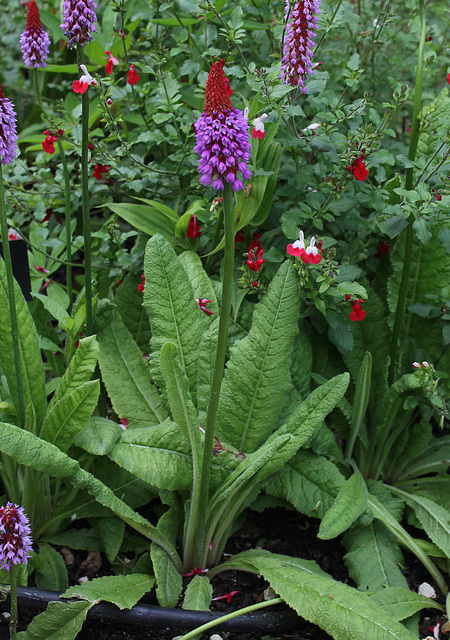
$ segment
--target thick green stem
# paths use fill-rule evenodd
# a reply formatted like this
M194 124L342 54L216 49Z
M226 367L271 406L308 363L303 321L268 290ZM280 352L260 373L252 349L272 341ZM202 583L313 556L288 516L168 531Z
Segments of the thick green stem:
M227 347L228 329L231 306L234 263L234 226L233 195L231 185L225 184L223 206L225 234L225 251L223 267L222 298L215 362L212 380L211 391L206 420L202 470L200 485L200 494L196 546L194 560L195 566L200 566L205 542L204 538L206 527L206 512L209 496L212 452L214 439L214 432L217 409L223 374Z
M283 603L283 599L279 597L255 604L225 615L219 618L206 623L182 636L181 636L179 640L192 640L200 636L204 632L218 625L245 614L271 606Z
M218 216L216 222L214 233L211 245L212 249L211 251L214 251L218 245L221 234L223 222L223 212L221 211ZM214 253L211 252L208 256L206 262L205 267L205 271L209 274L213 258L214 258Z
M21 362L18 329L16 306L15 300L14 281L9 243L4 187L3 182L2 166L0 162L0 227L6 274L8 297L14 358L17 390L17 409L19 424L23 428L25 424L25 409L24 394L21 367Z
M68 311L71 312L73 302L72 279L72 268L71 264L72 258L72 240L70 214L71 209L70 205L71 199L71 188L70 179L67 162L62 142L59 138L57 142L63 168L65 188L65 220L66 242L66 273L67 291L69 299L69 306Z
M403 317L408 285L412 255L413 235L413 215L410 214L406 231L403 267L395 315L390 349L389 384L393 383L395 376L397 360L397 352L400 333ZM422 96L423 66L423 56L426 37L426 26L424 6L424 0L419 0L419 12L421 24L421 28L416 71L416 77L414 103L410 143L408 156L409 160L414 161L416 154L418 142L419 128L419 115L421 110ZM413 190L413 167L408 167L405 173L405 189L409 190Z
M11 565L10 574L10 584L11 588L10 592L11 602L11 615L9 623L10 639L15 640L16 638L18 619L17 594L17 569L16 565Z

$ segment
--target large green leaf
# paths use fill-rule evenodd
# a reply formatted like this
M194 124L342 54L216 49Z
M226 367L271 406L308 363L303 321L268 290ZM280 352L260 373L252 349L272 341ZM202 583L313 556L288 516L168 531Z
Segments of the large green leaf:
M292 342L297 330L299 303L298 278L290 262L286 261L280 268L269 286L268 292L254 310L252 327L248 335L233 346L222 385L217 412L216 431L219 436L245 452L255 451L267 438L277 425L277 419L292 385L289 371Z
M161 234L170 242L174 242L176 220L177 222L177 216L175 212L164 205L153 201L146 201L150 204L145 205L132 203L104 203L107 207L134 227L150 236L157 234Z
M406 588L392 587L388 587L377 591L369 596L377 605L381 606L396 620L403 620L423 609L433 609L442 610L442 605L426 597L412 591Z
M80 585L72 586L60 596L64 598L78 598L93 603L104 601L111 602L121 609L130 609L147 593L152 589L155 583L154 577L148 575L135 573L135 574L115 576L107 576L91 580Z
M173 608L177 605L179 597L183 587L183 580L181 575L177 570L172 560L166 552L158 545L152 543L150 549L150 553L157 584L156 593L160 606ZM175 546L180 518L177 507L172 507L162 515L158 522L157 527L168 540Z
M186 251L177 256L180 262L187 273L195 298L209 299L211 301L208 305L207 309L217 315L219 311L219 309L215 293L210 280L203 267L200 257L195 253L190 251Z
M62 555L48 544L39 543L39 557L41 561L36 568L35 578L37 587L41 589L48 589L56 591L63 591L69 587L67 568Z
M138 428L125 431L108 456L112 460L146 482L161 489L172 490L185 490L191 487L192 481L192 459L188 442L176 424L168 420L162 424L151 429L145 428Z
M162 422L168 415L156 387L152 384L148 363L118 314L116 314L111 324L97 336L100 346L100 354L99 361L103 379L115 411L120 418L127 418L129 428L155 425Z
M49 602L46 611L34 617L28 626L26 631L20 632L17 635L18 640L74 640L80 632L89 610L93 606L91 602L82 601L71 603Z
M111 451L115 443L119 440L122 433L122 429L119 425L112 421L98 416L93 416L89 419L85 428L75 437L74 444L94 455L106 455Z
M222 566L233 568L245 568L253 567L253 571L262 575L276 592L302 617L322 628L336 640L359 640L366 638L381 640L416 640L415 637L381 607L377 606L367 595L345 584L336 581L326 574L320 573L311 566L306 565L304 560L257 550L252 550L237 555Z
M359 470L357 468L351 477L348 479L339 491L335 501L322 520L318 534L319 539L331 539L337 536L350 527L353 522L367 509L368 501L368 493L366 484Z
M350 575L356 583L359 589L364 590L376 591L385 587L402 587L407 588L407 582L399 567L403 560L403 556L394 536L380 521L374 521L366 527L357 526L346 532L343 538L343 542L347 550L345 561L348 567Z
M100 384L98 379L94 381L86 382L67 395L65 395L49 410L42 425L41 438L54 444L64 451L68 449L77 434L84 429L96 406L100 390Z
M167 341L175 344L182 368L188 377L190 390L195 398L197 378L197 349L202 334L210 322L209 316L200 310L187 274L170 245L161 235L156 235L148 241L145 257L145 276L144 305L148 309L152 329L151 350L151 363L154 380L160 387L164 388L164 382L160 367L160 350Z
M44 372L40 349L38 336L35 325L29 311L28 306L16 281L14 281L15 301L18 329L18 338L21 366L21 375L23 387L25 409L30 403L34 406L39 430L47 407ZM11 327L9 303L5 266L4 261L0 258L0 325L2 333L0 344L0 361L17 413L18 411L18 397Z
M114 299L114 303L125 325L134 339L139 348L143 352L148 353L151 335L150 324L147 311L143 306L143 293L137 288L142 282L141 276L135 276L130 273L124 279L118 288Z
M213 590L209 578L205 576L196 575L187 586L182 607L187 610L208 611L210 606Z

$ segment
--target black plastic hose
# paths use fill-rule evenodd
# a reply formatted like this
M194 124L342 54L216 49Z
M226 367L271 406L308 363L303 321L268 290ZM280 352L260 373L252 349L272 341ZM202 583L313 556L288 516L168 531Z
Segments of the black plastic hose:
M145 604L135 606L131 609L121 610L112 603L102 602L92 606L87 615L88 619L103 619L113 622L119 622L124 624L146 626L160 629L168 627L174 629L180 628L190 630L202 625L212 620L219 619L223 614L214 612L164 608ZM264 611L245 614L222 624L217 625L217 630L236 632L252 631L258 633L279 633L293 629L298 626L300 619L294 611L269 612ZM49 602L60 600L58 592L30 587L22 587L18 586L18 606L26 606L30 608L45 609ZM60 601L65 602L71 601L65 598ZM9 593L5 602L9 602Z

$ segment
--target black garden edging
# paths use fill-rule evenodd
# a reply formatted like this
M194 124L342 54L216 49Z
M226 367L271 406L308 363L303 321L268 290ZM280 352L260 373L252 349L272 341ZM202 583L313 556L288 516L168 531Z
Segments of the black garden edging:
M213 612L172 609L149 605L137 605L130 609L121 610L113 604L103 602L92 606L87 615L87 619L102 619L123 624L144 626L161 629L166 628L191 630L212 620L218 619L225 614ZM245 614L222 624L218 624L214 629L233 632L279 633L290 630L298 626L299 618L293 610L278 612L260 612ZM19 616L21 606L39 609L45 609L49 602L60 600L58 592L30 587L22 587L18 586L18 594ZM5 603L9 604L9 592ZM68 599L61 599L63 603Z

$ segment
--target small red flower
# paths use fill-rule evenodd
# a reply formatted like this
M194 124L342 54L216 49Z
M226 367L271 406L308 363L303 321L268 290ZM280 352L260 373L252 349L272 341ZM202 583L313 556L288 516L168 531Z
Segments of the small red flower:
M98 163L97 163L94 168L94 172L93 173L94 177L98 180L102 180L102 174L105 173L109 172L110 168L110 165L102 165Z
M188 237L195 240L197 237L201 236L201 227L197 225L197 220L195 216L193 215L192 214L187 228L187 237Z
M190 572L186 574L183 574L183 577L189 577L197 575L203 575L207 573L208 571L208 569L203 569L196 567L198 568L195 568Z
M137 84L139 82L140 78L138 74L135 69L135 65L131 63L130 68L130 69L127 73L127 80L128 84L133 85Z
M141 292L143 292L145 287L145 276L144 273L141 277L142 281L138 286L138 290Z
M351 303L353 308L352 312L351 312L349 317L351 321L360 321L364 319L367 313L363 310L361 305L365 302L362 298L358 300Z
M34 265L34 268L38 271L45 274L49 274L50 273L49 270L48 270L41 266Z
M105 70L108 75L112 75L114 66L119 64L119 63L118 59L113 56L109 50L105 50L105 54L109 55L108 56L108 60L105 67Z
M449 85L450 83L450 73L448 73L447 77L447 81Z
M247 250L248 254L249 253L252 251L256 250L259 252L262 248L261 241L260 243L259 237L262 237L259 235L256 239L252 241Z
M235 250L236 248L236 244L238 243L242 243L244 240L244 234L242 230L239 230L235 235Z
M211 301L211 300L200 298L195 300L198 304L200 309L206 313L208 315L213 315L213 312L207 309L205 305L212 302Z
M442 196L440 193L436 195L436 199L437 201L441 201L442 200Z
M387 255L389 250L392 246L387 242L382 242L384 243L380 243L377 247L377 251L375 254L375 258L380 259L382 254Z
M212 598L212 601L217 601L226 599L229 605L233 596L239 593L239 591L235 591L237 590L233 591L232 591L224 595Z
M250 270L256 272L260 270L265 261L263 258L264 250L261 248L258 252L258 248L253 248L255 249L250 250L248 254L247 266L248 266ZM254 241L257 242L259 241Z
M128 420L127 418L122 418L120 421L120 426L123 430L127 430L127 426Z
M43 142L41 143L44 151L52 155L55 151L54 143L58 140L58 137L63 135L64 131L59 128L56 135L51 133L47 129L43 133L47 136Z
M365 181L369 174L369 173L363 160L364 160L365 154L363 153L360 157L356 159L351 167L351 170L356 180L361 181Z

